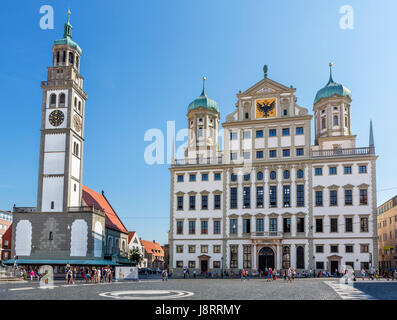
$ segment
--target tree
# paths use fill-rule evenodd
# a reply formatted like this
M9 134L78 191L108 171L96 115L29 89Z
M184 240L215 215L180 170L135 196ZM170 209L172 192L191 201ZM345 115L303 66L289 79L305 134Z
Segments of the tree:
M134 248L130 250L129 251L128 256L129 254L129 260L134 261L138 266L143 259L143 257L138 248Z

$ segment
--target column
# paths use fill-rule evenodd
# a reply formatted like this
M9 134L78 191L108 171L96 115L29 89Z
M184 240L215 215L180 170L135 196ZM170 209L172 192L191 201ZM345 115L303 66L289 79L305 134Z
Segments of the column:
M270 208L269 207L269 186L268 181L269 183L269 169L266 167L264 170L264 204L263 208L266 209Z
M278 167L277 172L277 207L279 208L283 207L283 195L282 178L282 171L281 167Z
M296 246L295 244L291 244L290 251L290 259L291 267L296 269Z
M254 244L252 247L252 268L253 270L257 270L257 244Z
M276 268L277 270L281 269L282 265L282 248L281 244L277 244L277 257Z
M297 223L296 214L292 214L291 217L291 235L292 237L296 237Z

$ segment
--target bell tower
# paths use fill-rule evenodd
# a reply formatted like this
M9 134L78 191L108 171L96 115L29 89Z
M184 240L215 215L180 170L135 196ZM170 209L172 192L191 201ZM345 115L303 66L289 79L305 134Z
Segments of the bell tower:
M205 77L203 77L203 87L201 95L199 97L189 104L187 118L188 116L188 147L186 150L186 156L188 159L199 158L214 158L219 150L219 133L218 135L220 113L216 101L208 97L205 92Z
M37 212L67 212L69 207L81 207L82 191L82 173L83 165L85 105L88 96L83 89L83 78L79 71L82 51L78 44L72 40L72 26L70 22L70 11L68 11L67 21L64 25L64 31L63 38L55 41L52 48L53 56L53 65L47 69L47 81L42 81L41 86L43 92L39 170L37 208Z

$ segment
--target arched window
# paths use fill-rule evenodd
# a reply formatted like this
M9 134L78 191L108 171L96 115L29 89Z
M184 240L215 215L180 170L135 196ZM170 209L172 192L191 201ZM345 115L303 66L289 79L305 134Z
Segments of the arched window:
M56 56L56 63L59 64L60 58L60 53L61 52L57 51Z
M339 119L337 115L335 115L333 119L333 122L334 126L338 126L339 124L339 120L338 122Z
M74 63L74 54L71 52L69 52L69 62L72 66Z
M305 268L304 257L304 248L302 246L298 246L297 248L296 255L297 255L296 259L297 263L296 268L300 269L304 269Z
M286 269L290 268L290 248L289 246L285 246L283 247L282 260L282 264L284 269Z
M283 174L284 179L289 179L290 178L290 174L289 170L285 170Z
M322 121L321 128L324 129L326 128L326 121L325 117L321 119L323 120Z
M299 179L303 178L304 172L303 174L303 170L299 169L297 172L297 176Z
M74 103L74 107L77 107L77 99L75 96Z
M50 97L50 105L51 107L55 107L56 103L56 94L51 94Z
M63 61L65 64L66 60L66 51L63 51Z
M79 66L79 58L80 57L76 56L76 67L78 70Z
M270 174L270 178L271 180L275 180L276 178L276 172L275 171L271 171Z
M78 111L81 111L81 101L79 101L78 104Z
M261 172L257 172L257 180L259 181L263 180L263 173Z
M64 106L65 104L65 95L66 94L62 93L61 92L59 102L60 106Z

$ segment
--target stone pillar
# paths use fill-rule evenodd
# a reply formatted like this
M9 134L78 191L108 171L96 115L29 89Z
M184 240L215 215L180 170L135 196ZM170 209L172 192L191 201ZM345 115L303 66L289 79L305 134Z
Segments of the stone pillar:
M257 262L257 244L254 244L252 247L252 268L253 270L257 270L258 269Z
M292 244L290 248L290 260L291 268L295 268L296 270L296 245L294 244Z
M297 218L295 214L292 214L291 217L291 235L292 237L296 237L297 225L297 221L296 217Z
M282 247L280 243L278 244L277 245L277 258L276 269L279 270L282 268Z

